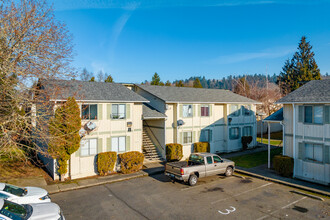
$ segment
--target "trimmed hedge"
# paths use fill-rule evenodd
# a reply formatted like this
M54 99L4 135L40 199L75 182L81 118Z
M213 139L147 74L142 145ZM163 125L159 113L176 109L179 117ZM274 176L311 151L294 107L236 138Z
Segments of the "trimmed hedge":
M97 157L97 165L98 173L101 175L105 175L112 172L116 163L117 159L117 153L115 152L102 152L104 153L99 153Z
M142 169L144 158L144 154L137 151L130 151L132 152L128 152L121 154L119 154L121 170L121 172L125 174L132 173L136 172Z
M294 159L290 157L281 155L277 155L273 157L273 166L276 172L282 176L287 177L292 177L293 173L294 161Z
M253 139L252 136L242 136L241 140L242 144L243 151L244 149L245 151L248 147L248 143L249 145L251 143Z
M166 157L167 161L178 161L182 159L183 155L182 145L180 144L173 143L171 144L167 144L166 147Z
M210 146L209 142L198 142L194 143L194 152L210 152Z

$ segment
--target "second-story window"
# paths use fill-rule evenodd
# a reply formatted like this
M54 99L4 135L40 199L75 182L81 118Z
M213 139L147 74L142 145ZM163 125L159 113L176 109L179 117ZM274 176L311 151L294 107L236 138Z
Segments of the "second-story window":
M183 105L182 112L183 110L183 117L192 117L193 115L192 105Z
M323 122L323 106L304 106L304 122L307 123L322 124Z
M126 105L124 104L112 104L112 111L111 118L114 119L125 119L126 117Z
M209 105L202 105L201 108L201 116L209 116Z
M86 105L82 105L82 119L89 120L97 120L97 105L95 104L88 104Z

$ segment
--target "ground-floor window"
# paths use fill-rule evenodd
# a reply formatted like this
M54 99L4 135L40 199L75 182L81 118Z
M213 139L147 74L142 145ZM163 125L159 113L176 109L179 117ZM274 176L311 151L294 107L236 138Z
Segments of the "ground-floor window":
M126 152L126 137L124 136L120 136L122 137L112 137L111 142L112 140L111 145L112 151L119 152Z
M302 159L313 161L322 163L323 161L323 145L319 144L307 143L305 143L304 148L305 146L304 153L304 158Z
M96 155L97 153L97 139L83 139L82 141L81 139L81 143L80 154L82 156L89 156Z
M183 132L183 144L192 143L192 132Z
M229 129L229 135L230 139L239 139L240 136L239 127L233 127Z
M203 130L201 130L200 139L201 142L210 142L211 140L211 131L207 129Z
M252 136L252 126L246 126L244 127L243 128L243 136Z

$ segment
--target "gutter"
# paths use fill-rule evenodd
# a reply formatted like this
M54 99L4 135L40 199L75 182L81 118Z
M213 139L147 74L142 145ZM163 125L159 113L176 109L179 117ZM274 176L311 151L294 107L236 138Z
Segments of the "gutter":
M103 103L148 103L151 101L131 101L115 100L75 100L78 102L86 102ZM50 101L56 101L54 102L61 101L59 102L63 101L67 101L67 99L50 99Z

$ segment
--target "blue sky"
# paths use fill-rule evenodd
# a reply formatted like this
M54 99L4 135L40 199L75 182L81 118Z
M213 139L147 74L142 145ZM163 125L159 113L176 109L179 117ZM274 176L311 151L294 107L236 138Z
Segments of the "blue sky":
M202 76L219 79L228 75L254 74L279 73L286 59L291 58L297 47L301 36L305 35L312 44L316 59L322 74L330 73L330 1L324 0L305 1L301 0L272 1L244 0L160 0L150 1L142 0L138 1L112 0L53 0L56 18L66 24L69 30L73 35L76 55L73 65L80 70L85 67L96 74L100 70L111 74L116 82L134 82L139 83L145 80L150 80L154 72L158 73L163 81L187 78L191 76Z

